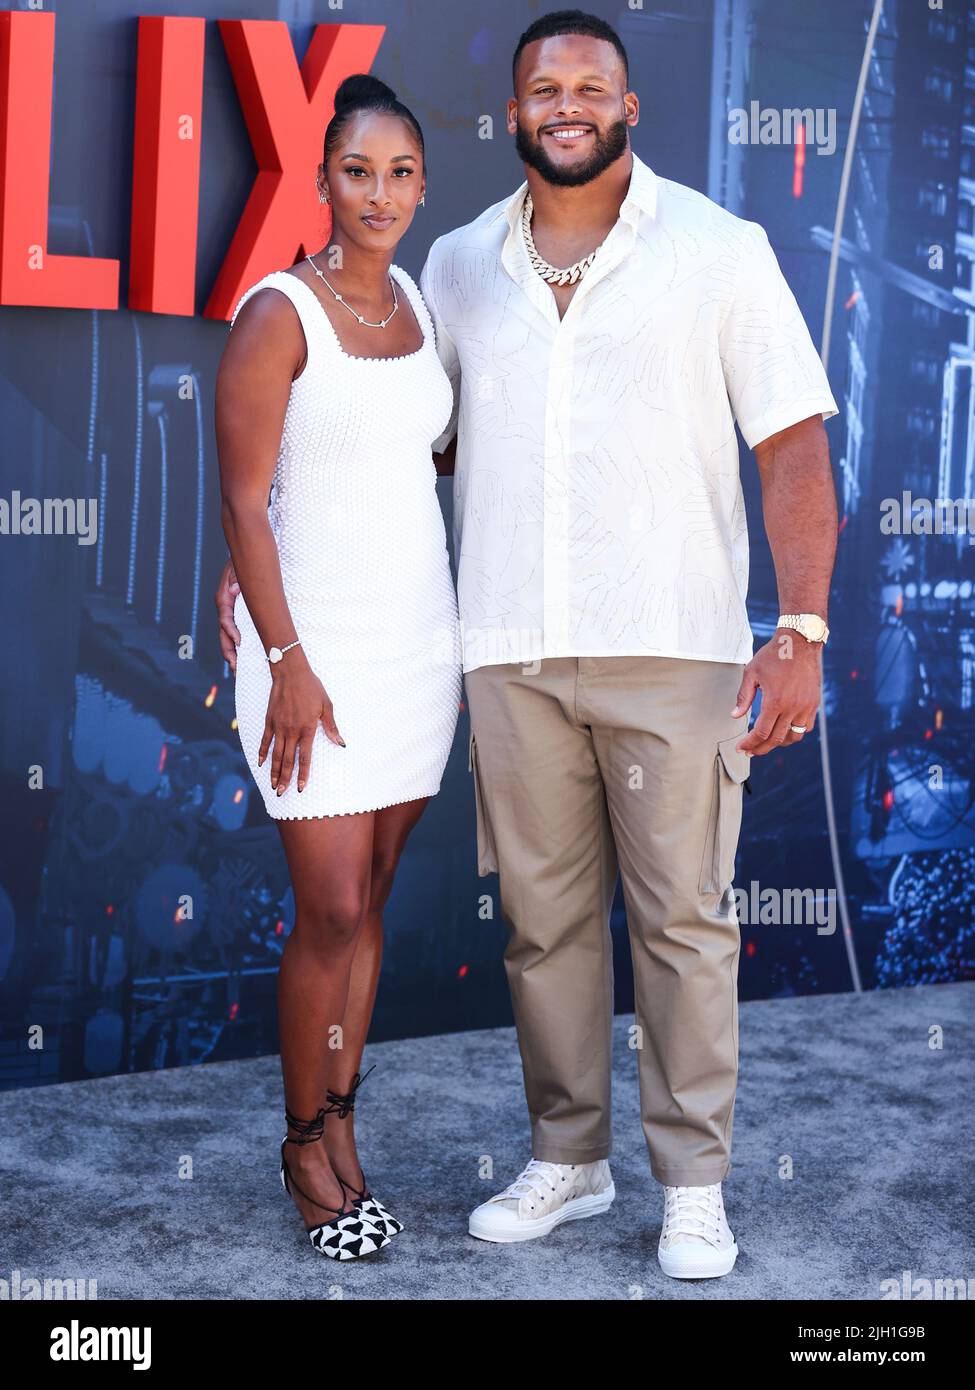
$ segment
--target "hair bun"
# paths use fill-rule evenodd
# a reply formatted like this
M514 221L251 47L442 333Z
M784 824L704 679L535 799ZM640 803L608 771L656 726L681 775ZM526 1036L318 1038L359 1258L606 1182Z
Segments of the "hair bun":
M334 99L334 109L336 113L345 107L353 106L367 100L372 100L378 97L396 101L395 92L380 79L370 74L359 73L347 76L341 83L336 91Z

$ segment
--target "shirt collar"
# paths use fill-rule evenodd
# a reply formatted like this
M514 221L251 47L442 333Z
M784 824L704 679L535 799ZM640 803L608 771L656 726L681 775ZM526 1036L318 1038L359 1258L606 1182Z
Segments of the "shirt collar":
M633 152L631 175L627 193L620 207L619 218L635 226L642 212L652 217L656 214L658 199L658 179L654 171ZM526 179L498 212L494 220L504 217L512 234L520 219L528 185Z

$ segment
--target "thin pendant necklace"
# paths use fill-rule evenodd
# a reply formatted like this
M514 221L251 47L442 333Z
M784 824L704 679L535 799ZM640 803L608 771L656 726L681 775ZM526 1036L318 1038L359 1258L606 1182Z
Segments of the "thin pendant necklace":
M351 307L341 294L336 291L330 284L310 255L305 258L312 266L316 273L323 281L336 300L346 308L357 320L361 325L376 328L385 328L397 311L398 307L398 299L395 285L391 276L388 276L393 298L393 307L389 314L378 323L373 323L366 320Z
M533 201L529 191L524 200L522 219L522 230L529 259L536 272L547 282L560 285L575 284L581 279L592 265L599 249L598 246L584 258L565 268L554 267L537 252L531 233L531 220L533 212Z

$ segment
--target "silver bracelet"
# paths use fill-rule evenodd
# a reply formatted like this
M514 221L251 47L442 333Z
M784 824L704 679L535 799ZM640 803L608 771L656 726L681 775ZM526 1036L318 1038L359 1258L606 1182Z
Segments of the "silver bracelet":
M267 659L269 663L274 664L280 662L284 654L292 648L300 644L300 639L299 638L282 648L273 645L267 655Z

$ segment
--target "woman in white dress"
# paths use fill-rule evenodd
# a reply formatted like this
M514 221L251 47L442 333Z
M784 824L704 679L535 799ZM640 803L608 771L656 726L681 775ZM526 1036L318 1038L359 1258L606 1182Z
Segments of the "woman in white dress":
M416 120L383 82L358 74L339 86L317 177L320 199L332 206L329 244L291 269L272 272L241 296L218 373L215 408L224 529L231 557L217 592L218 610L239 582L232 622L223 617L221 644L235 671L236 714L242 749L269 814L278 824L294 888L296 918L279 974L278 1005L287 1131L282 1143L281 1176L319 1253L346 1261L383 1247L402 1227L369 1192L356 1154L352 1114L380 967L383 908L407 837L440 783L455 732L462 687L458 616L431 447L451 416L453 392L437 356L432 323L416 284L392 259L425 193L424 141Z

